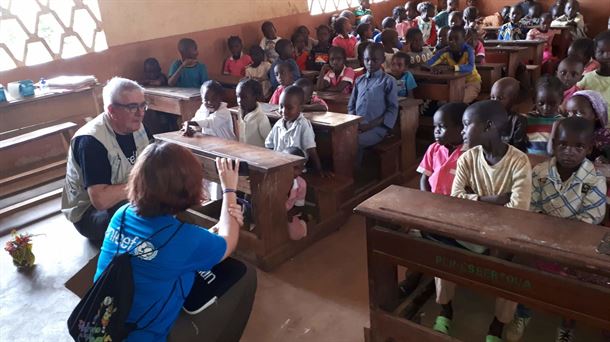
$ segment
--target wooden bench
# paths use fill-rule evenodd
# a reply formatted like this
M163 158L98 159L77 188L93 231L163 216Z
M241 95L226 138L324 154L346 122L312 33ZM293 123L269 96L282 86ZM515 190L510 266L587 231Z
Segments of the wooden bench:
M610 237L610 228L513 209L395 186L390 186L359 205L354 211L366 217L371 336L371 341L458 341L393 314L394 310L402 304L397 285L397 265L402 266L445 279L494 296L498 296L606 329L610 329L610 289L564 277L493 257L474 253L412 236L403 230L413 228L502 250L532 260L549 259L571 267L606 276L610 276L610 255L602 254L596 250L605 236ZM401 230L384 228L383 226L403 226Z
M464 91L466 74L450 72L450 73L434 74L427 70L413 69L411 71L418 85L414 90L414 94L415 98L426 100L432 100L454 102L462 102L464 97Z
M505 65L502 63L484 63L480 64L477 64L476 67L482 81L481 86L481 93L490 93L492 87L494 83L502 77L502 69Z
M244 193L250 195L253 215L251 223L240 232L240 240L237 253L267 272L296 254L317 240L335 231L346 218L346 213L337 212L325 222L308 224L309 232L307 237L298 241L291 241L288 236L285 203L294 178L293 173L294 166L302 162L303 158L216 137L198 134L193 137L184 137L178 131L155 135L155 139L178 144L192 151L202 164L205 179L219 183L214 161L216 157L224 157L237 158L248 163L249 171L248 177L240 177L238 189ZM205 227L213 225L217 220L217 202L213 202L189 211L181 218Z

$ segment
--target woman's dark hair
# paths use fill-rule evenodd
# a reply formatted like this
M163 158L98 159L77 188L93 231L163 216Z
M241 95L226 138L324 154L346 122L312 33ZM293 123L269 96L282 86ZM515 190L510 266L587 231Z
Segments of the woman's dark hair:
M137 159L135 164L131 171L127 187L129 200L139 215L148 217L169 214L173 215L183 211L194 205L198 204L202 199L202 188L203 168L194 155L187 149L178 145L165 142L159 142L148 145Z

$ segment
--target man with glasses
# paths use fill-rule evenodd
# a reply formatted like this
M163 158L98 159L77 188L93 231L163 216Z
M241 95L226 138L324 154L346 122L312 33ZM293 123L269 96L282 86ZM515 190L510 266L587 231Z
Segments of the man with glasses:
M62 197L62 212L74 225L80 234L101 245L107 226L115 211L126 202L127 196L126 185L129 174L137 157L149 143L149 139L142 123L147 106L144 97L144 89L136 82L123 78L115 77L109 81L103 90L104 111L79 129L72 138L67 160L67 172Z

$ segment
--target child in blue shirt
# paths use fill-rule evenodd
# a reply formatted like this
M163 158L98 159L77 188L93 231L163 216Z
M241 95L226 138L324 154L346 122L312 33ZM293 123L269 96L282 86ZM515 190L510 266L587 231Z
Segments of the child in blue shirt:
M296 62L293 57L294 53L294 48L291 41L287 39L280 39L276 42L275 49L278 54L278 58L274 61L269 71L269 78L271 85L272 90L275 90L279 84L276 76L274 71L276 65L280 62L288 63L291 66L293 75L293 81L297 81L300 77L300 73L299 68Z
M398 96L403 97L413 97L413 91L417 86L417 85L413 76L408 70L410 58L406 53L401 51L394 54L391 61L391 71L388 73L396 79Z
M169 74L168 85L171 86L197 88L201 87L204 82L208 80L208 75L206 65L197 61L198 54L197 45L195 41L189 38L182 38L178 44L178 50L181 56L181 60L177 60L170 66Z
M526 38L526 31L520 22L524 15L523 10L519 5L512 6L510 11L509 18L510 22L502 25L498 31L498 40L521 40Z
M358 164L360 164L363 153L363 149L377 144L383 140L388 133L394 128L398 114L398 103L397 88L395 80L389 75L384 72L381 68L385 60L384 48L382 44L376 43L371 43L365 49L363 55L364 63L367 73L357 79L348 104L348 113L364 117L359 125L358 146Z

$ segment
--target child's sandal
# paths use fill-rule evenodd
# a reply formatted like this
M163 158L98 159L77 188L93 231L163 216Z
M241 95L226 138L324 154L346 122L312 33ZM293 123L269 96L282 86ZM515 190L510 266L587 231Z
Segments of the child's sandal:
M451 328L451 324L452 320L447 318L448 317L441 316L437 316L433 329L434 330L438 332L442 333L446 335L450 335L449 333Z

